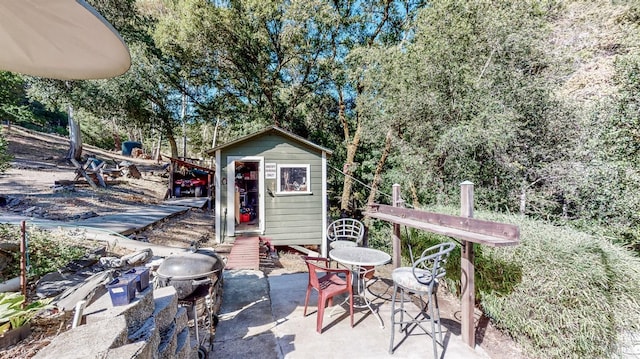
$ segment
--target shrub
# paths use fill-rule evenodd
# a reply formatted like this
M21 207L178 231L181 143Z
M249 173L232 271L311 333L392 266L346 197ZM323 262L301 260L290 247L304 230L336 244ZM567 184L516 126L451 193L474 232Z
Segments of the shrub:
M500 327L506 329L529 352L537 358L560 358L611 357L622 349L618 339L630 333L637 333L640 328L640 260L631 252L604 239L582 233L567 227L557 227L527 220L515 220L521 231L521 244L512 248L494 248L490 250L493 256L506 262L517 263L522 269L522 281L508 294L487 293L483 295L482 304L484 310Z
M8 152L7 142L4 137L4 134L0 133L0 173L4 172L9 168L12 157Z
M13 292L7 292L3 293L0 293L0 335L12 329L16 329L22 326L28 322L42 310L48 308L51 301L51 299L39 300L25 305L26 299L21 293Z
M29 269L28 276L34 278L39 277L47 273L55 271L65 266L73 260L81 258L87 251L88 242L84 241L74 240L63 234L44 230L34 227L27 227L27 233ZM20 239L20 230L18 226L4 224L0 224L0 241L7 242L19 243ZM2 274L5 280L19 275L20 271L19 265L20 261L20 253L15 253L15 257L13 263Z

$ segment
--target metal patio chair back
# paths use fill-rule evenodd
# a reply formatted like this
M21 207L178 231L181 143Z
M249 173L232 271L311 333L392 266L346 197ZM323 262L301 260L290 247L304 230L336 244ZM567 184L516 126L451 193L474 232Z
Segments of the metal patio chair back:
M431 247L423 251L420 257L414 260L412 251L412 266L396 268L392 273L394 287L392 297L391 320L391 337L389 351L392 355L394 348L394 335L397 324L400 332L404 331L406 336L417 326L432 337L434 358L437 358L436 324L440 342L442 345L442 330L436 292L438 285L438 280L446 275L445 264L456 244L452 242L446 242ZM405 295L416 294L419 298L421 312L415 315L410 314L404 306ZM430 322L431 326L430 330L423 326L424 322ZM399 308L396 308L396 300L400 301ZM425 304L423 295L428 298Z
M363 246L363 244L365 233L365 227L363 223L356 219L350 218L342 218L332 222L327 229L327 238L330 249L347 246Z

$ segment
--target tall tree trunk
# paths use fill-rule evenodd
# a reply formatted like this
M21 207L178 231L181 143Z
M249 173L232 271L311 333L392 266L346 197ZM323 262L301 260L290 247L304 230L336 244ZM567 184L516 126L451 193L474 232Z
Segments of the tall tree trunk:
M166 134L167 138L171 151L171 157L175 158L179 158L177 143L174 135L172 131L170 129Z
M217 117L214 129L212 141L212 148L215 148L217 143L217 139L218 131L220 123L220 119L221 118Z
M385 140L385 145L381 156L376 167L374 175L371 186L371 191L367 201L367 205L373 204L375 200L378 188L382 178L381 178L385 163L389 155L391 150L391 146L393 130L392 128L389 128Z
M76 121L73 116L73 110L71 106L68 107L69 125L70 147L67 157L68 160L73 159L77 161L81 161L82 151L82 139L80 127Z
M528 183L526 175L523 175L522 181L521 182L521 186L519 200L519 212L521 216L524 216L526 212L527 198L527 191L530 186Z
M121 151L122 149L122 143L119 132L118 126L116 120L112 118L111 120L114 142L114 146L116 151Z
M346 117L345 108L346 107L343 96L341 89L339 92L339 113L338 115L343 127L344 136L346 148L346 159L343 168L343 172L345 173L341 203L341 210L349 210L349 201L351 197L351 193L353 182L352 176L355 170L355 156L360 142L361 132L360 116L356 113L356 128L351 138L350 134L349 125Z
M358 124L352 138L345 137L347 149L347 158L346 158L343 170L345 174L344 180L344 184L342 188L342 199L340 203L340 209L349 210L349 201L351 198L351 189L353 186L353 173L355 172L357 164L355 161L356 155L360 141L360 125Z
M159 163L161 160L162 162L161 150L162 136L162 132L160 131L158 131L158 140L156 148L154 151L154 155L153 159L157 161Z
M519 212L521 216L525 216L524 215L526 211L526 200L527 202L526 195L526 188L522 188L521 191L519 205Z
M418 193L417 189L413 180L410 180L409 183L409 187L411 195L412 200L412 204L413 208L419 208L420 206Z
M186 160L187 156L187 144L186 123L186 116L187 98L185 93L183 93L182 98L181 120L182 121L183 141L182 140L183 152L183 156Z

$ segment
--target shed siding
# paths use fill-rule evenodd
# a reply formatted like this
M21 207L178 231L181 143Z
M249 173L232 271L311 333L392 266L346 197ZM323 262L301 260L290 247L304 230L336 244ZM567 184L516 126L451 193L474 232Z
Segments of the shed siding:
M290 245L321 244L323 230L322 166L322 152L309 148L291 139L274 134L265 134L250 141L226 148L222 152L221 161L224 166L221 173L226 173L226 165L228 156L251 156L264 157L264 163L274 163L278 165L297 164L310 165L310 186L311 194L276 194L277 179L264 179L264 167L260 176L265 183L264 219L265 227L264 236L270 238L274 245ZM226 188L222 188L222 206L226 207ZM268 193L269 188L274 195ZM228 181L231 186L234 181Z

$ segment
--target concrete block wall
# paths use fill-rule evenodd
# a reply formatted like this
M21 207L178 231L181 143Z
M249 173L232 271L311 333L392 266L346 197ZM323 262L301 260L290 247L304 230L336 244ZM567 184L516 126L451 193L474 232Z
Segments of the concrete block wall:
M34 358L39 359L50 358L69 359L76 358L145 359L149 358L160 359L198 359L197 346L193 347L189 332L187 312L184 307L178 307L178 300L175 288L170 286L154 289L150 286L145 290L137 294L130 304L113 307L109 293L105 293L84 310L86 324L67 331L58 336L47 346L38 352Z

